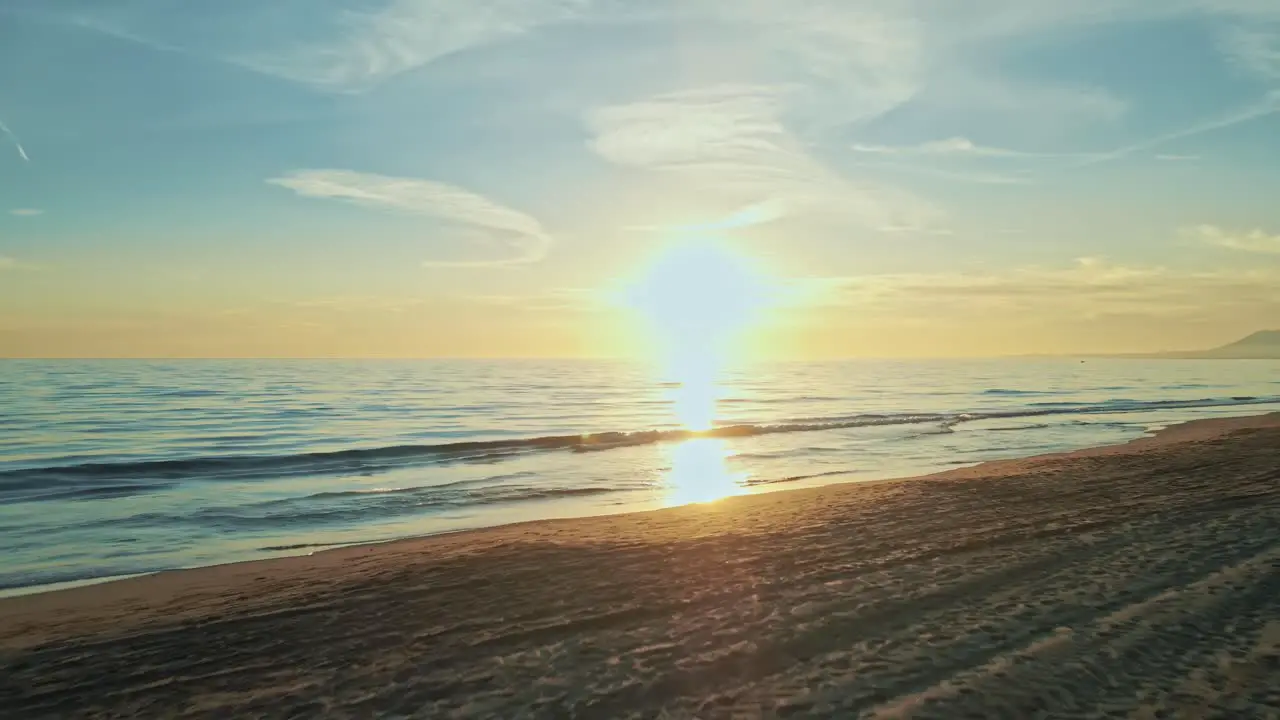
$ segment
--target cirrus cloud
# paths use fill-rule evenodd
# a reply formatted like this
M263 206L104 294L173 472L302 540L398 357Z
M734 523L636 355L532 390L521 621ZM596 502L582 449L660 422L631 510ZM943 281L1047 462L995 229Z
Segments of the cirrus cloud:
M23 145L17 135L2 121L0 121L0 133L9 138L19 158L25 163L30 163L30 159Z
M667 174L687 182L692 190L742 206L771 208L769 220L779 219L783 213L835 215L869 227L909 227L923 229L936 227L938 212L918 198L894 188L856 181L832 171L808 153L805 144L781 122L789 99L787 89L769 86L724 84L657 95L635 102L598 108L587 114L586 123L592 135L588 146L599 156L615 164Z
M254 69L285 78L336 90L363 90L377 82L466 49L516 37L539 27L578 19L591 5L590 0L471 0L463 5L450 0L395 0L373 10L347 9L341 24L317 42L297 47L290 52L244 56L238 61Z
M1003 148L980 145L967 138L961 137L952 137L943 140L931 141L912 146L895 146L856 144L851 148L860 153L890 155L964 156L975 157L1060 157L1060 154L1027 152Z
M1232 232L1213 225L1203 224L1198 226L1184 230L1184 234L1189 234L1211 245L1226 249L1245 252L1267 254L1280 254L1280 234L1272 235L1256 228L1250 231Z
M498 248L503 255L497 259L466 261L425 261L427 265L474 266L529 263L542 260L553 240L535 218L460 187L423 179L397 177L335 169L308 169L294 171L283 176L269 179L268 183L289 189L304 197L333 199L377 209L408 213L430 217L440 221L440 229L447 237L478 248Z
M1112 264L1100 258L1083 258L1065 267L1026 267L987 271L891 274L807 280L796 286L814 305L839 308L857 307L887 316L931 318L986 316L1004 313L1017 317L1074 320L1120 314L1166 318L1197 318L1240 309L1280 310L1280 273L1270 270L1183 270L1158 266L1128 266Z

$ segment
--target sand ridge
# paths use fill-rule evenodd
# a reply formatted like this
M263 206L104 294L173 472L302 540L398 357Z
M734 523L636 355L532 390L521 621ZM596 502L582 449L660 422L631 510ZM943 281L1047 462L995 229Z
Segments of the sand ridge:
M737 718L768 717L896 718L1165 717L1280 718L1280 415L1191 423L1129 445L980 466L912 480L828 486L630 515L537 523L147 577L0 602L0 717L119 717Z

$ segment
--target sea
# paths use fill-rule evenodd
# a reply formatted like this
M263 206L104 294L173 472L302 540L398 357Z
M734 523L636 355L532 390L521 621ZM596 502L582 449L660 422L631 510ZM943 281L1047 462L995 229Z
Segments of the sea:
M8 360L0 361L0 593L15 594L106 579L540 519L620 513L792 488L917 475L985 461L1124 442L1180 421L1280 411L1280 361L1063 359L863 361L755 364L682 378L640 363L579 360Z

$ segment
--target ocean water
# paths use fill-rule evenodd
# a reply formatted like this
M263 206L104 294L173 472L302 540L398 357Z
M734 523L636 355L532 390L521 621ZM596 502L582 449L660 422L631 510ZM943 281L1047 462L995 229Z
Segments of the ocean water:
M976 462L1125 441L1178 421L1280 410L1280 361L984 360L980 361L860 361L761 365L680 381L638 364L597 361L24 361L0 361L0 588L5 591L316 550L320 548L543 518L612 513L711 500L728 495L918 474Z

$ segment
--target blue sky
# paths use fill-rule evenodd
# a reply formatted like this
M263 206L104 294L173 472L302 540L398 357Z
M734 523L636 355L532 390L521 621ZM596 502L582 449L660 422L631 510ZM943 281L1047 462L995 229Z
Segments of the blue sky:
M1271 0L871 2L621 2L617 0L312 0L184 2L169 0L0 1L0 354L499 355L610 354L626 345L610 318L606 291L691 226L709 228L807 299L775 327L771 342L803 356L1141 350L1217 343L1280 320L1280 5Z

